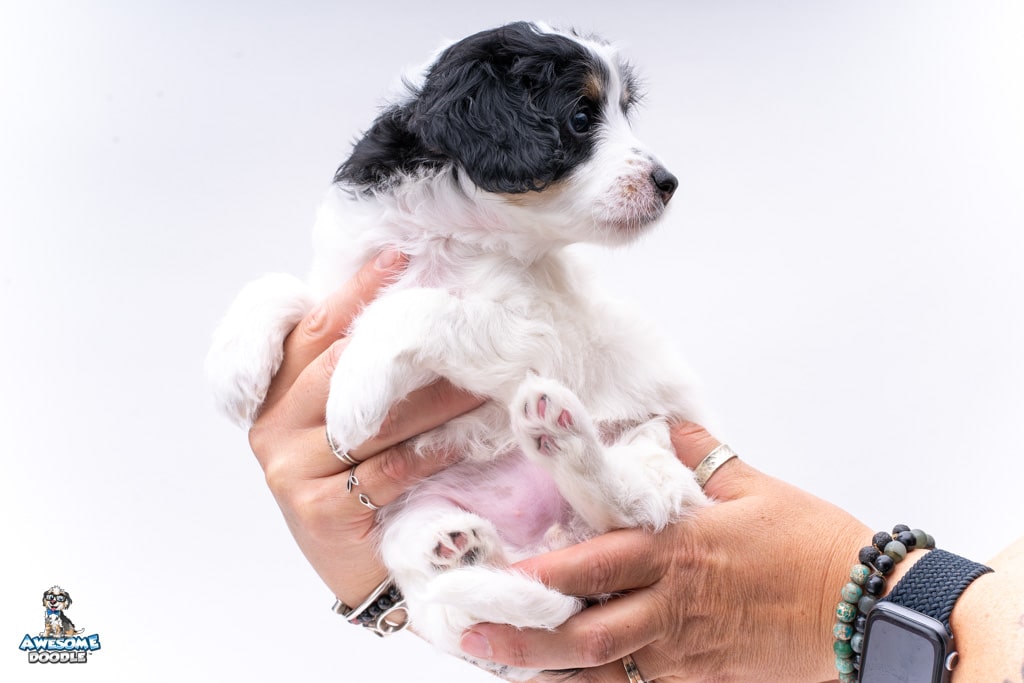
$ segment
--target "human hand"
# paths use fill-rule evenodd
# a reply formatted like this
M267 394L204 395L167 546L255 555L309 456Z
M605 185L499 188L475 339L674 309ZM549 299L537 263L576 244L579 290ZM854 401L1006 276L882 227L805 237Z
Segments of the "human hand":
M762 474L737 458L725 463L707 483L705 491L719 502L656 534L637 529L613 531L585 543L520 562L516 567L540 578L544 583L570 595L625 594L585 610L552 631L521 630L497 624L477 624L464 634L461 646L469 654L512 666L553 670L582 669L575 680L626 683L621 657L632 655L645 681L760 681L815 682L835 679L831 634L839 590L871 530L844 511L797 488ZM672 431L673 444L683 463L693 468L719 443L696 424L677 424Z
M324 412L333 369L347 342L343 335L359 312L408 264L404 256L387 251L365 267L298 324L285 341L283 363L274 378L260 413L249 433L250 444L290 530L304 555L334 594L349 606L359 604L388 575L373 548L374 512L359 502L357 493L363 491L376 506L389 504L416 481L441 469L458 457L456 453L415 454L405 441L479 405L482 401L442 381L417 391L391 410L380 433L349 453L360 462L358 466L358 492L345 490L351 468L335 456L327 442Z

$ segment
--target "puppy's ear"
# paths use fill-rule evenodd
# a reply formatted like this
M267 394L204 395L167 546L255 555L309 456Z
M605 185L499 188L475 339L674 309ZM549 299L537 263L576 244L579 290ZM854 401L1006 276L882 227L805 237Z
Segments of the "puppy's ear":
M66 599L65 601L64 608L65 609L69 608L72 603L72 600L70 594L65 591L64 595Z
M549 94L556 76L559 55L552 54L554 40L552 36L542 36L529 24L513 24L466 38L445 51L431 68L418 98L410 104L409 128L428 150L456 161L479 188L494 192L519 193L542 189L558 177L563 165L559 112L552 110Z
M372 189L384 189L399 175L411 173L419 169L435 167L444 161L425 149L418 137L410 131L408 121L410 113L406 106L395 106L387 109L379 116L370 129L356 144L351 155L337 170L334 181Z

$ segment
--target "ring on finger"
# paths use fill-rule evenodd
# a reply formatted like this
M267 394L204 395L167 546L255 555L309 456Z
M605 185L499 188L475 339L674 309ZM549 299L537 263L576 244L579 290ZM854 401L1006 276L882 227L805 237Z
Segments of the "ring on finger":
M335 443L330 433L329 427L325 427L325 433L327 442L332 452L338 459L354 468L354 467L361 462L351 456L347 450L340 450Z
M715 472L724 464L734 458L738 457L736 453L726 444L721 444L708 454L694 470L694 477L703 490L707 483Z
M358 497L359 502L366 507L372 511L376 511L380 509L380 507L371 502L368 496L365 494L360 493Z
M356 468L354 465L349 472L349 476L346 485L347 492L351 493L354 487L359 485L359 481L356 475ZM380 507L373 503L367 495L361 492L358 496L359 502L370 510L375 511L380 509Z
M643 678L638 669L632 655L627 654L621 660L628 678L629 683L647 683Z

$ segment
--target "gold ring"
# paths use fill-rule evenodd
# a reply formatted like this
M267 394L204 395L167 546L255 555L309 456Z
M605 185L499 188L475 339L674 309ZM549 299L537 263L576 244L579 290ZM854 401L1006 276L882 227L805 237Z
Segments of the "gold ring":
M630 683L647 683L643 678L638 669L632 655L627 654L621 660Z

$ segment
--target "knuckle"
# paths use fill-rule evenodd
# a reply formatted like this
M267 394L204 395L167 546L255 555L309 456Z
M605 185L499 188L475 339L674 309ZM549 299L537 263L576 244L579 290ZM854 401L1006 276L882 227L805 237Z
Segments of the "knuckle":
M505 655L506 663L516 667L525 668L532 668L530 660L530 651L524 639L517 634L511 637L505 645Z
M331 530L336 529L339 519L345 519L339 514L336 496L332 495L326 488L311 481L302 481L287 477L274 493L276 498L291 520L303 529L304 533L313 538L330 540Z
M270 431L267 427L265 421L257 420L250 429L248 433L248 439L250 447L254 454L258 456L265 454L269 451L271 439L270 436Z
M264 470L265 480L268 487L276 499L281 500L292 500L294 497L295 480L288 468L283 466L278 460L272 460L265 465Z
M400 438L401 431L401 421L399 411L394 410L390 410L385 416L377 433L377 438L389 443L396 438Z
M615 585L619 569L615 558L605 551L592 556L585 569L585 585L593 588L597 592L605 592Z
M378 456L378 460L380 464L380 472L383 479L391 483L400 484L404 484L408 478L411 467L409 456L407 449L397 447L389 449Z
M597 666L608 662L615 658L615 651L616 641L614 636L605 624L598 622L589 626L577 641L577 655L583 666L588 667Z
M322 379L329 382L339 361L341 355L347 344L346 339L339 339L331 344L321 356L322 362L318 363L319 370L322 374Z

